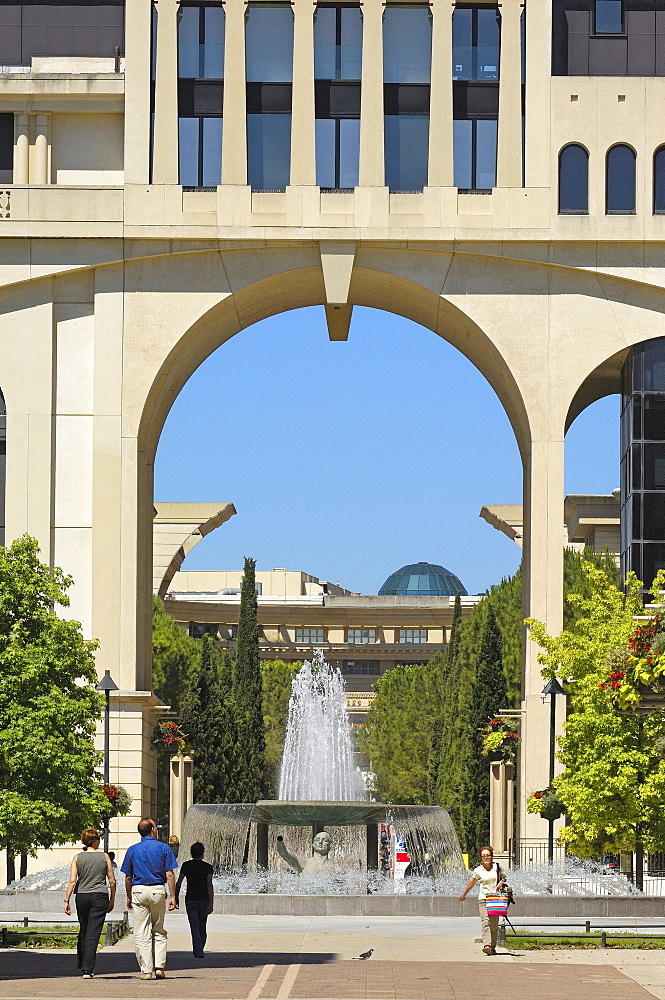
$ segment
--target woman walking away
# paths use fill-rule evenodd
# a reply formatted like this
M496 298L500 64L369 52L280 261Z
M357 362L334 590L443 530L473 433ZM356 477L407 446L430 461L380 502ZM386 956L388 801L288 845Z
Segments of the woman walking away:
M83 831L81 838L84 850L73 857L64 903L64 912L71 916L70 897L75 892L77 914L80 926L77 942L77 967L82 970L84 980L93 978L98 945L106 914L112 912L115 900L116 882L109 856L99 849L101 836L97 830L89 828Z
M200 959L204 958L204 949L207 938L207 916L213 912L214 896L213 881L213 866L203 861L204 845L197 841L190 848L192 859L185 862L181 867L175 891L176 905L178 904L180 890L183 879L187 878L187 888L185 900L186 909L191 931L194 957Z
M493 847L486 846L481 849L480 854L481 864L472 871L470 881L459 898L462 902L476 882L480 882L479 893L479 906L482 928L483 952L487 955L496 955L496 946L498 934L498 915L487 913L486 897L502 890L507 878L498 863L493 863Z

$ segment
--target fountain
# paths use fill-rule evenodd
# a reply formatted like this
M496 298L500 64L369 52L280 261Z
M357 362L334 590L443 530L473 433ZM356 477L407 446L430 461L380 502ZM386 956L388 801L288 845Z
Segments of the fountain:
M456 885L465 872L457 838L446 810L431 806L390 806L370 800L360 769L355 764L342 675L326 663L321 650L316 651L311 663L307 660L293 680L278 798L250 804L193 805L187 813L181 839L181 850L186 852L196 839L206 843L206 856L215 868L217 891L237 891L241 881L245 891L340 892L394 891L395 882L379 872L379 830L383 827L386 840L400 839L410 858L410 869L415 878L423 878L430 893L437 880L456 876ZM290 859L312 855L311 840L325 829L332 839L330 864L319 866L314 874L311 864L292 863ZM296 874L280 870L280 858L290 863ZM270 845L269 828L278 836Z

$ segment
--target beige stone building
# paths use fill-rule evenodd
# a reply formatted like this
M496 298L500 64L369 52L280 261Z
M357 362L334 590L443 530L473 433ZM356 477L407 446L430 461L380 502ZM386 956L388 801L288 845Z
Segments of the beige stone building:
M28 531L40 540L43 556L75 576L71 612L100 643L98 663L120 686L113 703L111 776L133 795L135 815L152 809L155 766L147 742L159 706L151 692L150 621L154 456L166 413L188 377L213 350L260 319L300 306L324 306L332 340L346 339L354 304L397 312L425 326L461 350L493 385L513 426L524 466L524 612L561 627L564 434L571 421L596 398L623 389L622 558L646 579L664 561L662 371L665 298L665 161L663 0L503 0L499 3L349 3L144 0L2 0L0 6L0 387L6 403L6 538ZM520 836L541 836L539 820L524 813L525 795L548 778L547 714L536 651L528 643L523 682L524 736L519 815ZM118 823L111 842L117 847L131 836L136 816ZM444 437L433 462L446 462Z

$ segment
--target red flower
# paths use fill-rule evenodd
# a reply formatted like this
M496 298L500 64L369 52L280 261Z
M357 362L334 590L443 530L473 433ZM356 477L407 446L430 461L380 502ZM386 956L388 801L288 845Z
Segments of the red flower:
M601 690L605 690L607 686L607 685L603 683L604 684L600 684L600 688Z

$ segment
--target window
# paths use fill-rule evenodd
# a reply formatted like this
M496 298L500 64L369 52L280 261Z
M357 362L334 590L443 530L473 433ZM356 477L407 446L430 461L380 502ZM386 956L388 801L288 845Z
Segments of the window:
M421 191L427 183L428 165L432 15L428 6L388 4L385 9L383 24L385 176L387 186L392 192Z
M636 209L636 155L633 149L626 145L616 145L608 151L606 161L606 214L634 214Z
M316 135L316 174L318 187L336 190L353 188L358 184L359 164L362 36L362 19L359 5L317 5L314 26Z
M499 14L497 6L483 7L475 5L471 7L455 6L453 17L453 81L499 81L500 31Z
M178 67L179 79L178 92L179 114L179 176L182 186L193 188L214 187L221 183L222 130L225 19L224 10L220 4L181 4L178 20Z
M248 182L254 191L284 191L290 179L291 119L293 56L293 13L290 6L278 4L248 4L246 16L247 143L248 169Z
M623 30L623 0L595 0L594 7L594 30L596 34L614 33L619 35Z
M13 113L0 113L0 184L11 184L13 180L13 157L14 135L14 117Z
M559 159L559 214L577 214L582 215L588 213L588 153L582 146L575 144L567 145L561 152Z
M324 642L324 628L296 628L296 643L310 643L312 644Z
M496 184L497 120L467 119L453 121L454 175L454 184L459 190L476 191L490 191Z
M376 640L376 629L351 628L347 630L347 642L355 644L360 643L374 643Z
M189 622L189 635L194 638L201 638L205 635L217 636L219 629L219 625L217 624L193 622Z
M653 186L653 210L654 214L665 214L665 147L661 147L654 153Z
M363 676L379 674L379 661L347 661L343 666L343 673L350 675L358 675Z
M399 644L422 644L427 643L427 629L399 629Z

